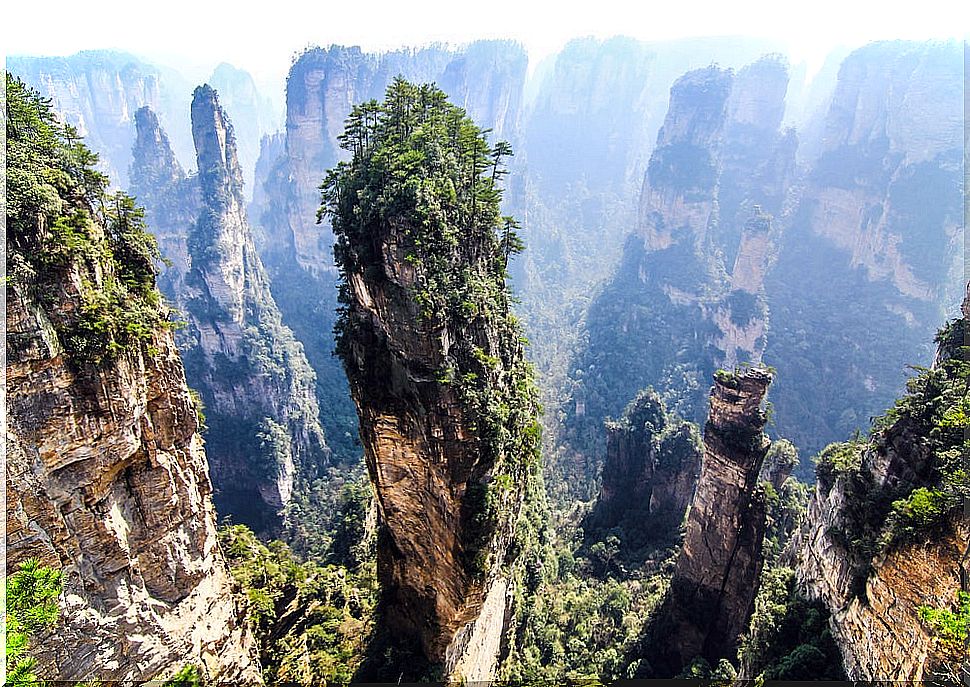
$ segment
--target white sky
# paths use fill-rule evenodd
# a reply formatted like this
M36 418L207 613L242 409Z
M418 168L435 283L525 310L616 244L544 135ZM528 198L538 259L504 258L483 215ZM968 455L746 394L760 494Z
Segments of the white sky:
M347 44L375 50L439 42L458 44L481 38L515 38L527 46L534 64L573 37L627 35L649 41L692 36L737 35L776 38L788 44L793 62L808 61L810 69L819 66L824 53L836 45L855 46L877 39L967 38L970 33L970 17L965 0L809 0L796 5L784 0L592 0L588 2L511 0L336 0L263 2L194 0L156 0L150 4L129 0L46 0L9 3L0 11L0 48L7 54L64 55L84 49L109 48L127 51L184 69L190 77L205 78L215 65L223 60L250 71L262 84L277 83L279 88L294 53L309 45ZM43 16L32 16L37 8Z

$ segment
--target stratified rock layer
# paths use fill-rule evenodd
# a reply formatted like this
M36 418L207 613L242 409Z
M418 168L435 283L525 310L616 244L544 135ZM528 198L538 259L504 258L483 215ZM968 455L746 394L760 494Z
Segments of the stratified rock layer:
M38 676L43 680L141 682L169 677L187 665L196 665L206 678L244 684L261 682L243 602L236 595L217 541L208 470L197 417L165 311L154 288L148 251L134 211L125 216L127 233L119 237L119 220L101 207L111 202L96 181L85 196L71 186L27 186L57 201L45 212L29 212L23 184L10 186L6 329L6 564L9 572L30 557L64 574L59 618L50 635L30 642ZM41 105L34 120L23 118L34 101L8 82L8 97L18 99L20 121L8 129L10 147L21 175L71 178L57 166L64 158L43 155L52 138L61 136ZM75 219L77 248L57 254L55 227L67 217ZM103 302L119 296L118 281L129 279L124 302L106 308ZM54 150L75 152L73 140ZM124 329L111 319L128 316ZM41 152L25 161L24 149Z
M653 677L672 677L698 656L714 666L720 658L734 658L739 637L747 629L763 565L763 550L766 525L764 495L757 481L770 444L763 431L766 420L763 403L772 375L762 368L751 368L731 374L718 373L711 391L709 418L704 430L704 457L699 480L687 521L687 531L667 597L649 631L645 654Z

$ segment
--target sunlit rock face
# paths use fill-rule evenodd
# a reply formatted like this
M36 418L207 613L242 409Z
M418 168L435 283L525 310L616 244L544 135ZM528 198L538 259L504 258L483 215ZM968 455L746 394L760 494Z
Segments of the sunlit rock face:
M666 599L650 625L644 647L644 665L652 677L674 677L695 658L703 658L713 665L721 658L735 656L740 635L747 630L764 562L765 496L758 480L770 443L763 431L766 421L764 401L772 375L763 368L749 368L735 374L717 374L710 395L710 414L704 430L704 455L699 479L687 520L686 534Z

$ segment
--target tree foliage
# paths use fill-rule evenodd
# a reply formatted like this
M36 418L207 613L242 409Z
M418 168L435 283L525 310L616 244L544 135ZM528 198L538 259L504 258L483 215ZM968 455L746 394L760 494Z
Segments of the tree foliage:
M6 579L6 607L4 616L6 637L6 676L5 687L24 687L38 684L37 677L34 673L35 659L29 655L31 640L42 638L55 626L59 617L58 600L62 590L62 577L61 572L40 564L36 559L27 559L21 563L18 570Z

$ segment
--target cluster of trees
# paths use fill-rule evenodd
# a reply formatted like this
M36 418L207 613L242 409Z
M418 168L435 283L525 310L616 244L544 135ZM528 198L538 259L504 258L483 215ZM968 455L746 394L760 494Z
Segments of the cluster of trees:
M71 313L48 312L60 340L75 365L108 363L124 352L144 345L150 352L150 343L158 328L170 325L154 283L156 262L159 256L154 237L145 230L144 213L125 193L108 193L108 178L96 170L97 156L82 143L76 130L59 122L49 101L8 73L6 77L7 189L8 287L35 288L39 303L50 304L55 286L66 271L77 271L82 288L82 307Z

